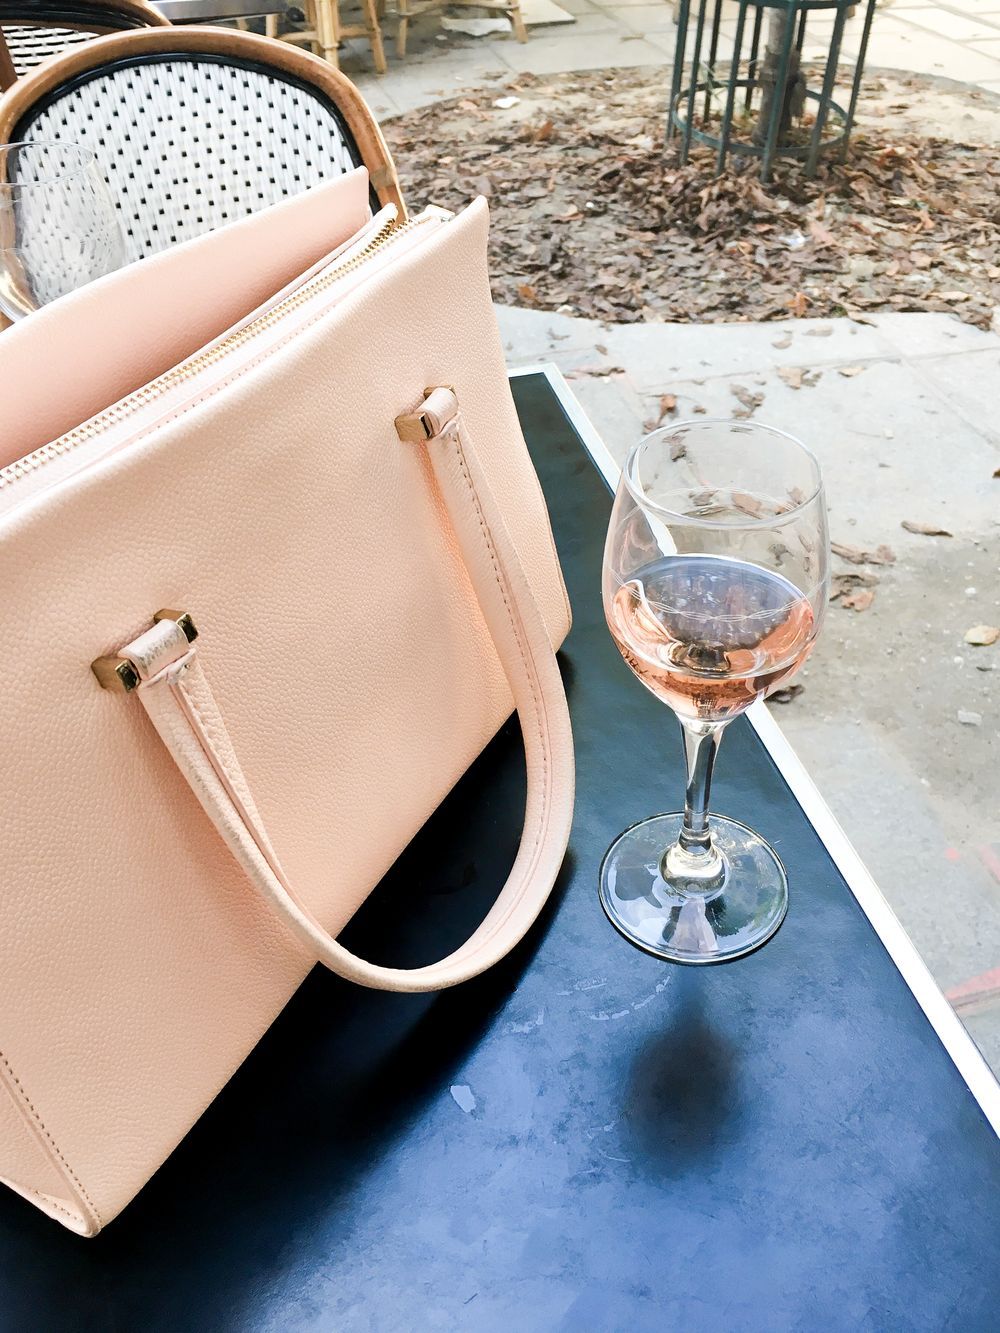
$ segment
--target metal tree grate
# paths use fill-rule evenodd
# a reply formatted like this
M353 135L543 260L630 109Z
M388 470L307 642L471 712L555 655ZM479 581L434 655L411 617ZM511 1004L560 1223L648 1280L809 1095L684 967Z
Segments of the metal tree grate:
M716 175L723 171L729 153L760 158L760 180L767 182L776 156L805 160L807 176L814 176L821 155L836 151L844 158L852 128L876 0L867 0L862 35L846 109L834 99L844 27L859 0L678 0L677 33L668 121L668 139L679 134L681 161L686 163L692 141L716 147ZM818 90L807 85L807 74L821 75L812 61L802 61L808 14L819 10L834 11L834 23ZM732 55L720 56L720 44L729 37L723 30L723 8L730 9L737 7ZM689 38L693 43L688 60Z

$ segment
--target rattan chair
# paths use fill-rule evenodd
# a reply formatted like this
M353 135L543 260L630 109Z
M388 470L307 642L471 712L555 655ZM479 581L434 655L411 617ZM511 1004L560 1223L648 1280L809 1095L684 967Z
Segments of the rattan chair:
M281 40L291 43L309 45L316 54L320 54L339 69L339 47L346 38L363 37L368 40L377 74L384 74L387 69L380 22L376 0L360 0L361 23L345 24L340 16L340 0L300 0L307 20L305 29L288 31L281 35Z
M59 54L98 35L147 27L168 26L168 20L152 5L142 0L0 0L0 90L6 90L20 77L49 57Z
M93 149L122 215L128 259L135 260L221 226L362 164L370 170L374 207L391 202L406 216L395 169L376 121L352 82L323 60L273 39L228 29L172 27L103 37L47 62L0 97L0 144L19 140L72 141Z

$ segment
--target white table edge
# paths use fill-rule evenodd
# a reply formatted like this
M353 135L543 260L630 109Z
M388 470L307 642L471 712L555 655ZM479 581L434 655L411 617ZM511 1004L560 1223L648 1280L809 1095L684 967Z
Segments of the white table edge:
M995 1132L1000 1136L1000 1083L937 984L929 970L802 763L765 704L761 701L748 711L748 719L812 825L863 911ZM592 459L614 492L617 487L620 469L557 366L548 362L509 369L510 378L543 374Z

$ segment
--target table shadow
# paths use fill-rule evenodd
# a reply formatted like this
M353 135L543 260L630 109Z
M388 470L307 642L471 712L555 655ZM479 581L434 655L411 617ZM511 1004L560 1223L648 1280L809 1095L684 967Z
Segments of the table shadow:
M282 1285L313 1243L333 1248L351 1242L353 1196L369 1185L400 1140L420 1131L442 1093L497 1019L537 952L575 870L569 856L549 900L527 938L501 963L461 987L425 995L394 994L356 988L320 968L314 969L254 1052L124 1214L92 1241L73 1236L8 1191L0 1191L0 1279L5 1289L5 1330L244 1328L266 1291ZM517 723L509 723L440 809L341 937L349 947L390 965L413 966L452 951L486 913L515 856L521 818L496 817L497 803L523 811L523 779L505 782L488 816L484 790L499 764L524 768ZM481 822L477 837L460 839L449 856L444 834L458 821ZM400 924L394 938L385 938L384 920ZM405 897L410 911L401 917L393 905ZM435 893L426 889L436 863ZM189 1307L196 1291L200 1309Z

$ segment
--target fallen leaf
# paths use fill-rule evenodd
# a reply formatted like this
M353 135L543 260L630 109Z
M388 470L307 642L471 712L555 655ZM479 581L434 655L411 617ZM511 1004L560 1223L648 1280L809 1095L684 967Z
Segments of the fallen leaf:
M759 498L748 493L732 492L732 502L737 509L753 517L758 517L763 509L763 503Z
M973 646L992 646L1000 637L1000 627L982 624L969 628L963 637L965 642Z
M994 479L1000 478L1000 468L996 468L992 474Z
M548 119L532 134L532 143L544 142L550 138L554 127L552 119Z
M806 336L819 337L827 337L832 335L833 331L832 325L823 325L806 331Z
M595 349L600 355L605 356L608 354L608 350L606 346L602 344L595 344Z
M867 610L873 603L875 596L874 590L869 588L861 588L856 591L842 597L840 603L842 607L859 612Z
M908 520L903 520L900 527L911 533L932 536L953 537L951 532L935 524L925 523Z
M778 376L791 388L795 390L801 389L803 381L804 372L803 368L797 367L782 367L778 369Z
M782 350L786 349L792 345L793 340L791 335L786 333L782 336L772 341L772 346L777 349Z
M793 701L797 696L803 692L805 687L799 683L794 683L774 690L767 698L769 702L779 704L787 704Z
M624 368L620 366L612 365L611 366L585 367L579 367L566 373L568 378L576 378L585 376L598 377L605 377L618 374L625 374Z
M804 292L798 291L790 298L785 303L795 317L804 317L809 304L809 299Z
M880 545L873 551L858 547L836 542L831 542L831 549L834 554L854 564L887 564L894 563L896 558L891 549L885 545Z
M852 572L834 574L831 580L830 601L835 600L860 588L868 588L876 586L879 580L876 575L866 572Z
M538 296L537 290L532 284L522 283L517 286L517 292L520 298L530 304L537 304Z
M859 374L863 371L864 367L859 365L855 365L838 368L838 373L842 376L850 378Z
M659 404L659 415L654 419L648 420L643 423L645 431L651 432L660 427L665 417L672 414L676 411L677 403L676 395L671 394L660 395ZM675 441L671 446L670 456L673 461L684 456L686 451L683 443Z
M750 390L745 386L736 384L730 384L730 393L736 397L745 411L734 415L745 417L750 416L760 407L764 400L764 395Z

